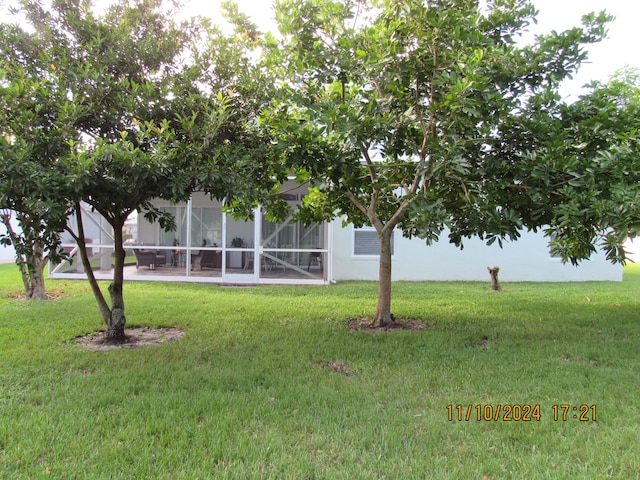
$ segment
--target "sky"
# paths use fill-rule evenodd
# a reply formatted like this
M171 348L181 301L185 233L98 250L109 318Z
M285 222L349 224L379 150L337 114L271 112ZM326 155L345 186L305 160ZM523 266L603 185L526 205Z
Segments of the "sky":
M605 10L616 18L609 26L608 38L598 44L589 46L589 57L588 62L583 64L572 82L567 83L562 89L562 93L574 99L581 86L593 80L607 81L612 74L627 65L640 68L640 56L637 52L637 47L640 43L640 29L637 22L640 17L640 3L636 0L533 0L534 4L539 11L537 30L541 33L553 30L561 31L579 25L581 17L586 13Z
M575 100L579 94L582 86L593 80L606 81L615 71L628 65L640 68L640 54L636 53L640 42L640 29L637 24L640 17L640 1L636 0L532 0L539 12L537 25L531 27L532 33L543 33L553 30L561 31L579 25L583 14L605 10L617 18L609 26L608 38L600 43L589 47L589 61L584 64L573 80L564 84L560 92L567 101ZM271 9L271 2L263 0L236 0L241 10L249 15L263 30L274 29L274 15ZM222 0L185 0L188 12L209 16L215 20L219 17L219 5ZM0 261L13 259L13 250L0 246ZM0 11L15 3L11 0L0 0ZM4 231L4 227L0 225L0 231Z

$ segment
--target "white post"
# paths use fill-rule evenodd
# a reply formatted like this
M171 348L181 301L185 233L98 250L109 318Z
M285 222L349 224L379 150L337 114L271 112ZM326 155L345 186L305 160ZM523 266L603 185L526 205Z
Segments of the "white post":
M260 274L261 255L263 248L261 244L261 223L262 225L261 208L257 206L254 211L254 230L253 253L253 258L254 278L257 280Z
M187 203L186 209L187 219L186 225L187 231L186 233L187 237L184 251L185 259L184 263L186 270L188 276L190 274L191 266L191 256L190 252L192 243L191 242L191 229L192 207L192 197L190 197Z
M226 259L227 237L227 215L223 210L222 215L222 243L221 248L222 246L221 257L221 266L223 274L223 279L226 274ZM223 200L223 206L227 202Z
M334 237L333 232L334 221L326 222L326 243L325 243L327 252L326 254L326 258L322 259L327 263L323 266L324 270L324 274L328 282L333 282L333 241Z

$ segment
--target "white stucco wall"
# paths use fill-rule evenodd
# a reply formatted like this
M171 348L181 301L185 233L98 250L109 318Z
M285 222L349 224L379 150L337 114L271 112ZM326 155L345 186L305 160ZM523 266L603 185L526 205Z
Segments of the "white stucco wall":
M640 237L635 237L637 238L629 239L625 244L625 249L627 253L627 257L629 261L636 263L640 263Z
M496 244L489 246L477 239L466 240L464 249L460 250L448 242L447 234L441 235L441 241L429 247L422 239L410 239L403 238L400 232L396 232L392 272L393 280L470 280L489 281L488 266L500 265L500 281L584 281L595 280L622 281L622 266L609 264L602 254L593 255L589 261L584 261L577 267L552 259L548 252L547 240L542 233L534 234L525 234L516 242L505 242L502 249ZM378 257L361 257L353 255L353 226L342 228L337 221L334 230L333 279L337 281L344 280L374 280L378 278Z

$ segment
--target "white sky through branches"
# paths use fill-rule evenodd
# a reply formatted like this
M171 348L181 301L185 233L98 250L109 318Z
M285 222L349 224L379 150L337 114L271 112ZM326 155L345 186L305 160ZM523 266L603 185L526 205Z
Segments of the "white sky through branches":
M539 12L537 25L533 25L530 29L533 33L542 33L554 30L560 31L580 25L582 15L591 12L598 12L605 10L616 18L609 28L608 38L600 43L589 47L589 60L581 68L574 80L563 87L562 94L569 99L575 98L581 86L592 80L606 81L615 71L627 65L640 68L640 55L635 51L640 42L640 29L637 24L640 17L640 0L532 0ZM275 20L271 0L235 0L242 12L247 13L262 30L275 30ZM221 24L223 20L220 15L220 5L223 0L183 0L185 15L199 14L209 17L216 23ZM0 20L4 20L9 7L18 5L16 0L0 0ZM110 0L94 0L94 5L103 6L113 2Z
M537 25L532 25L530 29L532 33L544 33L552 30L561 31L581 25L581 17L585 14L605 10L617 18L609 26L608 38L600 43L589 47L589 61L583 64L573 81L567 82L562 89L563 96L569 100L576 99L581 86L593 80L606 81L615 71L628 65L640 68L640 55L635 51L640 42L640 28L637 24L640 18L640 0L531 0L539 12ZM275 21L270 0L235 0L241 11L249 15L262 30L275 29ZM219 6L222 0L186 0L189 11L203 14L215 20L219 19Z

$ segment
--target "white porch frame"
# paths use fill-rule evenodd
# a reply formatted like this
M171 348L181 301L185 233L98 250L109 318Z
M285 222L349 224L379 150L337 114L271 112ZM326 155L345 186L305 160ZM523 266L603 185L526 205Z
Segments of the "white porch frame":
M221 266L219 275L205 276L192 273L192 252L199 252L203 247L192 246L191 230L193 201L189 200L183 207L186 216L185 223L186 245L180 247L185 257L183 274L163 274L163 268L146 271L142 275L137 271L128 274L125 267L125 280L166 281L187 281L192 282L246 285L265 284L312 284L323 285L331 282L332 272L333 224L329 223L324 224L323 235L324 248L270 248L263 246L270 240L291 220L292 214L266 239L262 241L262 212L260 208L254 209L253 236L252 246L239 248L227 246L228 224L229 217L222 211L222 245L218 247L205 247L203 249L221 251ZM91 243L91 248L100 251L99 255L91 256L92 261L100 257L100 267L93 272L98 279L112 279L111 255L114 250L112 233L101 216L84 210L84 218L98 226L101 243ZM84 278L85 274L77 257L78 249L76 244L64 244L63 246L71 249L70 254L74 257L75 271L69 271L69 262L50 267L50 278L73 279ZM320 276L277 257L277 253L302 253L317 254L322 258L317 266L321 267ZM170 252L175 246L160 245L160 239L156 233L156 245L138 245L124 246L128 250L147 249ZM265 275L261 270L264 264L263 259L267 259L272 268L281 268L294 272L295 278L291 275ZM244 254L241 268L228 268L228 253L239 252Z

